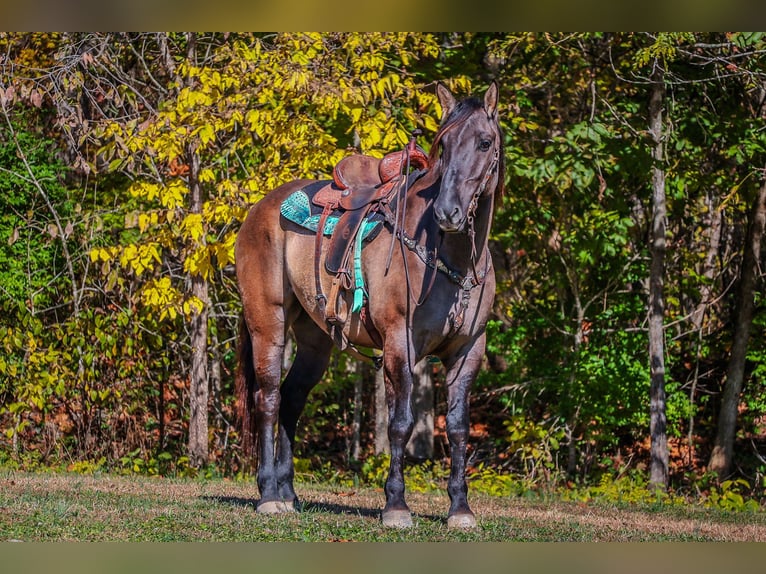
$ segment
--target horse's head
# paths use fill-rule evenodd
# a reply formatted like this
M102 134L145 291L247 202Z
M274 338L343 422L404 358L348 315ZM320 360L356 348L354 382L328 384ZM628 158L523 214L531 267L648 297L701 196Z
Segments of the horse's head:
M491 195L502 182L502 138L497 119L498 89L494 81L485 93L483 102L475 98L470 98L457 102L447 88L441 84L437 84L437 94L443 110L442 121L431 151L432 161L436 162L436 154L441 154L438 160L441 182L439 192L434 202L434 215L441 229L446 232L464 231L469 218L473 217L480 197Z

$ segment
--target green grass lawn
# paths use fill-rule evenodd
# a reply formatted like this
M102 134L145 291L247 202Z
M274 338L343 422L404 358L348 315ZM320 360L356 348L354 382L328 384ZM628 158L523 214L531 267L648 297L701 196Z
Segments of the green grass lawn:
M108 475L38 474L0 470L0 541L20 540L25 541L325 541L424 542L459 541L503 542L514 541L624 541L766 541L766 514L762 512L731 513L695 507L621 506L521 498L493 497L475 494L470 498L480 526L475 530L463 532L446 529L447 493L426 494L412 493L407 498L415 515L414 528L404 531L383 529L378 515L385 499L380 489L349 489L311 484L296 485L302 500L302 511L293 515L265 516L256 514L257 489L254 483L222 480L150 478Z

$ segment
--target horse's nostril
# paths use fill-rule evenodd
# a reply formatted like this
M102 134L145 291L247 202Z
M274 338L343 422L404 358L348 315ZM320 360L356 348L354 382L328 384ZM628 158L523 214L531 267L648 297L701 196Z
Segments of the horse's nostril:
M458 206L448 207L435 206L434 213L435 218L441 228L446 231L455 231L462 227L463 217L462 209Z

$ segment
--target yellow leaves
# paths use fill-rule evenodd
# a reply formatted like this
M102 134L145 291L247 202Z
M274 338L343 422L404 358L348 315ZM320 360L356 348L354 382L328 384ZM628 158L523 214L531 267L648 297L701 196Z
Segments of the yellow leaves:
M396 98L397 94L396 93L400 85L401 81L398 74L388 74L387 76L380 78L372 84L372 90L374 95L381 99L388 97L392 99Z
M181 295L171 284L170 278L166 277L148 282L142 290L140 296L142 304L151 309L160 311L160 321L169 316L173 320L177 315L177 309L178 303L181 299Z
M143 233L151 226L157 226L159 219L159 215L157 211L153 211L149 213L139 213L137 220L139 230Z
M245 114L245 119L251 132L255 132L259 138L264 139L266 135L265 124L261 118L260 110L252 109Z
M197 133L203 146L207 146L207 145L215 140L215 130L211 124L207 123L198 128Z
M151 201L155 199L159 193L160 188L159 184L146 181L138 181L130 186L130 194L134 197L139 197Z
M311 61L311 54L305 51L300 50L296 50L292 55L290 59L293 63L298 64L304 66L308 65Z
M163 277L174 264L173 277L182 272L214 280L217 270L233 263L236 222L243 220L249 207L268 191L290 179L327 177L331 166L347 153L346 149L357 135L363 152L378 156L405 145L413 128L422 127L433 133L438 128L439 106L433 91L422 91L419 78L408 69L423 58L439 55L439 42L432 35L399 33L283 33L222 45L205 67L178 62L178 83L170 87L166 103L128 126L107 122L102 137L110 143L108 160L114 168L140 177L131 188L133 200L124 238L134 244L92 250L90 260L116 276L118 264L147 284L141 295L146 304L172 318L200 309L194 301L182 298ZM188 153L193 149L200 166L198 177L205 199L200 213L190 213L188 179L193 162ZM464 80L458 77L452 87L460 89ZM142 172L152 174L141 180Z
M429 115L425 115L423 118L423 123L425 128L429 131L434 133L438 131L439 125L437 121L433 117Z
M236 198L238 193L239 189L237 185L233 180L226 178L219 182L216 188L219 196L226 199L230 198ZM242 184L247 184L249 188L249 186L253 183L252 180L247 180Z
M194 296L185 297L180 291L173 286L170 278L166 277L149 281L140 292L140 299L142 304L153 311L159 311L159 321L168 318L174 320L180 313L186 317L200 313L204 308L204 302Z
M216 173L211 169L208 168L200 170L198 177L200 183L214 183L216 179Z
M234 253L234 248L236 237L236 232L232 231L232 232L227 233L223 241L211 246L214 252L217 262L219 268L223 268L235 262Z
M215 224L225 224L230 223L235 220L237 209L236 207L225 201L206 201L203 206L202 214L199 215L200 221L204 218L208 225Z
M533 132L538 130L540 126L534 121L525 118L521 116L515 116L511 118L511 124L514 128L516 130L520 132Z
M199 242L202 238L204 234L204 230L202 218L202 214L196 213L191 213L186 215L181 224L182 236L187 239L191 238L195 242Z
M367 50L362 52L352 60L351 64L354 71L358 73L363 81L370 80L376 75L375 73L383 70L386 62L380 51L371 51Z
M141 293L141 300L143 304L153 308L160 308L167 307L181 298L180 294L172 285L169 277L164 277L148 282Z
M409 141L410 137L410 133L409 133L401 128L396 128L395 135L396 133L396 141L398 145L404 147Z
M210 255L210 251L206 245L203 245L194 250L188 255L184 261L184 271L194 275L200 276L207 280L211 277L212 267Z
M130 192L133 197L138 197L151 202L158 198L162 206L172 210L183 205L184 197L188 192L188 189L182 180L174 179L165 185L157 183L142 181L133 184L130 188Z
M148 270L151 271L155 265L162 262L160 256L160 248L159 243L152 243L142 244L130 244L124 247L120 256L120 265L124 268L128 268L133 270L138 277Z
M472 87L471 80L468 76L463 75L459 75L451 78L447 81L448 86L453 93L467 93L471 91Z
M91 263L101 262L105 263L114 260L118 255L120 250L119 247L100 247L91 249L90 254L89 252Z
M181 89L176 98L175 105L175 109L178 115L183 118L196 111L196 108L213 105L213 100L210 94L203 91L186 87Z
M184 196L188 193L188 189L183 182L176 180L171 180L169 184L163 187L160 194L160 201L163 206L170 209L183 206Z
M183 302L182 307L183 312L186 317L190 316L193 314L197 314L201 313L204 308L204 302L195 296L192 295L187 299Z
M364 138L365 142L371 148L377 147L381 142L383 138L381 130L379 126L373 123L368 129L366 138Z
M355 126L360 138L361 147L364 152L380 158L384 153L401 147L409 141L410 131L406 129L393 117L388 117L384 112L379 111L374 116Z
M441 117L443 110L442 110L437 97L433 94L420 91L415 93L415 100L416 100L418 109L428 112L432 112L439 117Z
M355 124L360 122L363 111L363 107L359 106L355 106L349 109L352 120Z

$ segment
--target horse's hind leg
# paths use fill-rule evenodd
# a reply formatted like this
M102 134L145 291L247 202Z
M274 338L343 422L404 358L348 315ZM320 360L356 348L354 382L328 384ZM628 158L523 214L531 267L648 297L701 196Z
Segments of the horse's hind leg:
M279 498L286 503L294 505L297 499L293 486L294 471L293 460L293 449L297 422L304 408L309 392L319 381L327 368L333 344L331 339L315 324L307 314L303 313L297 318L292 327L296 342L296 356L282 386L277 449L276 471Z
M254 397L257 432L257 443L258 463L257 482L261 497L257 508L258 512L271 513L291 510L281 499L278 491L275 458L275 429L280 407L280 394L281 364L284 347L284 331L283 310L281 306L277 312L279 318L268 322L252 318L247 321L252 341L253 362L257 384Z

